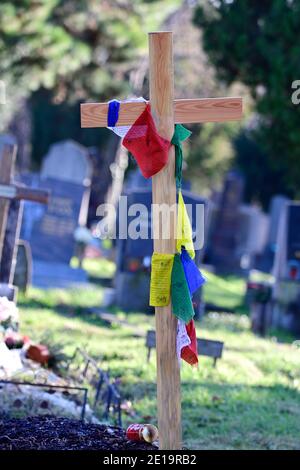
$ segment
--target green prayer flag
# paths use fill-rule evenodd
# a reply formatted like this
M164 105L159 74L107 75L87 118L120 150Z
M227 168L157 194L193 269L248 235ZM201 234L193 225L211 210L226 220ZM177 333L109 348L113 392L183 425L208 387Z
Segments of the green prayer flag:
M188 286L183 266L179 254L175 254L174 259L171 280L171 287L172 309L175 316L179 319L185 322L186 324L190 322L194 315L194 311Z
M175 147L175 174L177 190L181 188L182 172L183 153L182 150L182 142L186 140L192 134L190 131L180 124L176 124L174 134L172 138L171 142Z

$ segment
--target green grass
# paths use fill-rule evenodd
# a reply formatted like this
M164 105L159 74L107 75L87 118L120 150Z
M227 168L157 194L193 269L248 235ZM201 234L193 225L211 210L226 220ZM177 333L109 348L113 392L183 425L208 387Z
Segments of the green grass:
M198 370L182 364L182 408L184 445L192 449L300 449L300 350L287 343L279 343L273 338L262 339L254 336L249 329L249 318L245 315L221 314L210 314L197 327L198 336L225 341L224 356L213 369L211 359L201 357ZM128 414L124 414L124 425L133 422L156 422L156 404L155 353L153 352L150 363L146 363L146 351L143 338L137 338L132 335L135 326L145 331L154 326L154 317L136 313L126 314L115 309L116 317L126 318L132 329L115 324L109 328L95 314L87 313L86 307L100 306L103 291L101 287L96 286L89 290L65 291L44 291L31 289L26 297L22 297L20 301L22 332L38 340L46 330L51 330L55 339L66 344L66 353L72 353L76 346L83 346L99 361L104 369L109 369L112 376L120 378L122 395L128 402ZM218 299L232 308L242 304L243 281L239 279L222 279L206 272L209 282L206 287L205 295L211 301Z
M246 311L244 304L245 282L243 279L236 276L227 276L221 277L207 271L203 270L203 273L207 281L203 288L205 301L215 305L236 311L240 313L245 313Z
M115 263L107 259L85 259L83 262L83 268L88 272L90 277L95 278L103 279L104 278L111 278L114 276L116 265L115 267ZM74 257L71 261L71 266L76 267L78 266L77 258Z

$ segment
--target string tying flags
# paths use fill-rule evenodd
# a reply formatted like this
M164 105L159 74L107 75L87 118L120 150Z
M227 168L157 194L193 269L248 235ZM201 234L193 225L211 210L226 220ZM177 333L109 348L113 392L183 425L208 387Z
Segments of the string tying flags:
M152 117L150 104L147 104L145 109L128 131L123 140L123 144L130 152L134 157L137 162L142 173L145 178L149 178L159 172L166 164L168 160L168 155L171 144L170 142L159 135Z
M184 271L187 283L189 288L190 293L191 297L206 281L199 269L195 263L191 258L187 250L183 249L180 256Z
M171 279L171 291L172 307L174 315L185 323L189 323L195 314L191 299L190 293L186 279L184 269L179 254L175 254L174 259L172 272Z
M181 191L179 191L178 195L178 209L177 226L177 230L176 249L180 254L183 246L188 252L191 258L195 258L195 254L193 242L193 237L191 224L188 215Z
M153 253L151 267L150 295L150 305L158 307L168 305L170 302L170 295L171 275L174 259L174 254L167 254Z
M171 142L175 147L175 171L176 185L177 189L181 189L182 179L182 171L183 157L182 142L189 138L192 133L190 131L180 124L175 124L175 131L173 136Z

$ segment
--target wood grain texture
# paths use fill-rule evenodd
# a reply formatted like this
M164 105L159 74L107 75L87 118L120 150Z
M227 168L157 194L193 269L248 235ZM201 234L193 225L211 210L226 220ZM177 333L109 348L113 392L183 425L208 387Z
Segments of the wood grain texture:
M174 100L174 122L183 124L192 123L219 122L233 121L242 119L242 98L236 97L230 98L218 98L196 99L190 99ZM81 127L86 128L103 127L107 127L107 123L108 103L85 103L81 105ZM130 125L135 121L145 108L144 102L131 103L121 103L118 124L119 125Z
M155 308L157 349L157 395L159 442L160 449L167 450L182 449L181 419L180 371L176 351L176 338L177 320L169 306ZM150 70L149 78L150 84L150 99L153 115L159 134L170 140L174 132L174 121L173 98L174 89L173 76L172 32L162 33L149 33L149 48ZM171 207L176 205L175 160L174 147L172 146L170 151L168 164L157 174L152 178L153 198L153 204L165 204ZM157 218L153 219L154 232L160 234L159 238L154 240L154 248L156 252L165 253L175 253L175 242L176 210L175 217L170 217L170 236L162 240L161 233L162 225L166 225L168 221Z
M12 139L4 137L0 140L0 184L9 184L11 181L13 173L17 147L16 146ZM0 197L0 261L2 253L8 214L9 202L8 200L2 199Z

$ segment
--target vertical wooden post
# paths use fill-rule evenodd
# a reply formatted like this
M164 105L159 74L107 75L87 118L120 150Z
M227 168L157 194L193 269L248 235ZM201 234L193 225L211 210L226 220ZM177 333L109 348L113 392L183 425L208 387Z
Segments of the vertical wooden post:
M4 136L0 141L0 184L10 184L14 168L17 147L13 138L8 136ZM3 246L6 227L8 212L9 205L9 201L0 198L0 261L1 259Z
M18 248L17 244L19 239L21 228L22 222L23 206L23 202L19 200L11 200L9 207L8 216L5 235L3 245L2 256L0 260L0 283L13 284L14 277L16 266L16 260Z
M182 449L181 424L181 409L180 372L176 352L176 337L177 321L170 306L156 308L156 342L157 364L157 396L159 439L160 449L169 450ZM172 32L149 33L149 62L150 71L149 75L151 108L159 134L171 141L174 131L174 113L173 106L174 96L173 57ZM152 178L153 192L153 204L166 204L171 208L176 202L175 161L174 146L170 149L168 165ZM175 237L176 217L170 220L170 239L154 239L154 251L161 253L175 253ZM156 228L160 220L152 220ZM161 226L158 232L161 233Z

